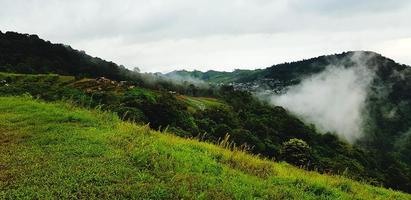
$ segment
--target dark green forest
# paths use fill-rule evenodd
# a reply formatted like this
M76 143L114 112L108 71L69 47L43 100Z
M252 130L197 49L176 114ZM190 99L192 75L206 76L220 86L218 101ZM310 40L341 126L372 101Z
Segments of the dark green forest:
M251 92L238 90L231 86L225 85L200 86L189 82L175 82L162 76L133 72L117 64L93 57L62 44L54 44L32 35L9 32L0 34L0 72L0 96L28 95L48 101L70 101L78 105L90 108L96 108L117 113L121 119L142 124L149 124L151 128L175 134L182 137L198 137L204 140L217 143L223 138L227 138L237 146L246 145L251 153L260 154L271 159L288 162L305 169L340 175L373 184L411 192L411 134L406 134L411 126L411 97L408 91L411 91L411 74L409 68L381 56L371 61L378 66L378 78L372 81L374 87L386 86L392 88L383 96L377 92L370 95L367 106L369 114L369 128L367 136L353 145L341 140L333 133L323 133L316 129L314 125L307 124L280 106L272 106L254 97ZM321 71L331 62L344 60L348 53L330 56L325 56L293 63L286 63L262 70L250 71L237 71L236 74L213 72L207 76L198 72L195 77L206 81L227 83L235 79L235 82L245 82L271 78L291 84L295 84L305 76ZM389 120L383 117L383 111L396 108L398 116ZM405 76L394 76L398 71Z

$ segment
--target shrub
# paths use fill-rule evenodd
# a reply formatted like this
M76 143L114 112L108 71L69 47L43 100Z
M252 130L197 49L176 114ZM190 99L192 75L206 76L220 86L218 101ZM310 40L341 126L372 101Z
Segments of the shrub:
M288 141L283 143L280 152L280 158L285 161L291 164L301 167L308 167L309 164L311 160L311 149L308 144L304 141L300 139L293 138Z

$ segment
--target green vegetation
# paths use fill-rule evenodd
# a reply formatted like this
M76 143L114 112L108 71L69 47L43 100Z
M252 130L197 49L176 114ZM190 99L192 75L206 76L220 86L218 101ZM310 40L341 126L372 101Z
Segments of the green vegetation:
M0 72L32 74L56 74L76 77L76 79L105 77L117 81L129 81L144 88L148 88L158 90L169 90L191 95L209 95L213 92L211 88L208 90L203 90L197 94L197 88L188 82L176 83L169 79L155 74L149 74L139 73L138 70L133 71L129 70L122 65L118 65L112 62L88 55L83 51L76 50L67 45L61 44L55 44L40 38L36 35L24 34L13 32L8 32L4 33L0 31Z
M89 56L83 51L78 51L73 49L69 46L61 44L56 44L40 39L37 35L21 34L14 32L8 32L4 33L0 32L0 71L24 73L31 73L35 74L40 73L55 73L63 75L68 75L84 77L98 77L105 76L114 79L125 79L131 77L132 72L126 69L125 67L116 65L115 63L106 61L99 58Z
M83 79L77 80L65 77L60 78L56 75L29 75L7 74L3 73L2 78L8 82L0 86L0 95L4 96L29 94L35 97L50 101L68 100L80 106L88 108L98 107L103 110L116 113L121 119L147 125L156 130L166 130L183 138L200 137L207 141L216 143L229 134L229 141L234 143L238 146L245 145L251 148L251 152L273 159L286 161L309 170L342 175L357 180L366 181L375 185L390 185L395 188L397 181L403 181L406 185L408 180L398 179L405 177L402 170L397 168L391 168L389 173L376 164L376 157L356 146L352 146L341 141L333 134L319 134L314 127L308 126L295 117L288 113L281 107L272 107L257 100L248 92L235 91L229 87L222 87L218 92L218 98L198 97L171 94L167 91L121 85L117 82L109 80ZM293 152L281 153L282 144L293 138L297 138L306 142L311 146L311 154L303 164L294 162Z
M237 69L232 72L223 72L211 70L206 72L196 71L197 70L191 71L182 70L178 71L174 71L166 74L167 77L172 77L170 78L176 77L184 79L184 78L189 79L193 79L193 78L211 83L219 84L220 83L227 83L236 82L241 80L245 77L253 76L259 74L261 70L243 70Z
M307 124L280 107L272 106L258 100L249 92L237 90L257 87L261 84L280 92L281 88L297 83L305 77L320 72L330 65L337 63L349 68L352 64L348 58L357 52L350 52L277 65L263 70L236 70L232 72L192 72L182 71L168 76L183 76L182 80L174 82L160 74L144 74L128 70L121 66L93 57L62 44L56 44L40 39L36 35L20 34L12 32L0 33L0 71L5 72L0 74L0 96L16 96L28 94L36 98L51 102L64 100L85 108L96 108L114 113L123 121L130 121L140 124L148 124L153 130L167 131L179 136L188 138L197 137L212 143L218 143L228 134L228 142L240 146L250 147L250 153L257 154L269 159L284 160L308 170L343 176L375 185L411 192L411 159L410 155L411 137L410 131L411 123L411 69L372 52L362 52L372 58L365 64L375 68L377 77L372 82L365 113L367 120L365 137L353 144L342 141L333 133L322 133L316 129L314 125ZM303 158L303 164L295 162L295 151L284 151L284 143L297 138L310 147L309 156ZM216 83L236 82L231 86L208 86L204 84L195 84L184 80L184 76Z
M193 110L194 113L197 110L204 110L207 108L215 107L224 106L224 103L215 98L207 97L193 97L181 95L176 97L178 98L177 99L184 101L189 107L189 109Z
M298 166L305 167L309 165L309 161L311 160L311 150L309 146L305 141L298 139L293 138L286 142L284 142L281 148L280 153L280 157L283 157L284 160L289 163Z
M263 88L278 92L284 92L284 88L300 83L303 79L322 72L331 66L342 66L346 68L353 67L359 59L361 67L367 67L376 73L367 92L367 99L363 111L363 137L357 140L354 145L366 153L368 160L365 164L350 161L336 154L339 150L325 148L317 152L321 158L327 157L320 162L325 166L332 166L334 170L343 166L360 169L364 166L369 169L378 168L377 172L372 172L370 176L374 177L376 182L384 182L384 186L400 189L411 192L411 158L409 149L411 142L411 67L401 64L374 52L363 51L359 52L346 52L338 54L324 56L288 63L279 64L262 70L247 71L243 73L229 72L193 72L181 71L173 72L189 78L193 77L214 83L214 79L208 80L206 74L208 73L219 74L219 79L226 79L239 90L258 91ZM334 143L326 140L328 136L318 141L323 142ZM351 153L347 157L353 157L355 153ZM308 144L314 148L313 143ZM229 78L235 76L234 80Z
M152 131L146 126L140 126L122 121L115 115L97 110L87 111L65 103L46 103L26 97L0 97L0 164L0 198L5 199L27 198L32 199L63 198L111 199L118 198L151 199L324 199L411 199L410 195L362 184L342 177L324 175L299 169L284 163L276 163L250 155L237 149L232 151L207 143L199 142L195 139L183 139L169 134Z
M53 84L60 83L58 84L69 83L75 80L76 79L72 76L65 76L53 74L22 74L8 73L0 72L0 79L3 80L10 82L14 82L18 81L22 82L26 81L30 81L34 82L39 81L49 82Z

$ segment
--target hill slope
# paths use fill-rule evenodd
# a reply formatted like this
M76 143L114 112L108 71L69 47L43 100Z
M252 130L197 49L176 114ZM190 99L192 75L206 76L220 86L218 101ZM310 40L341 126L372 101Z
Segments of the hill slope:
M140 73L138 68L134 68L132 71L121 65L96 57L86 54L85 51L73 49L70 45L54 43L40 38L36 35L13 32L9 31L4 33L0 31L0 72L32 74L56 74L70 76L74 76L77 78L93 78L104 77L118 81L130 81L143 86L157 89L159 88L173 90L181 89L183 83L172 81L165 77L155 73Z
M48 104L28 98L16 97L0 97L0 164L0 198L105 198L166 199L247 199L255 198L274 199L411 199L410 195L358 183L341 177L321 175L294 168L286 164L263 160L240 151L231 151L209 144L187 139L183 139L164 133L155 132L146 127L123 122L111 114L79 109L63 103Z
M83 51L79 51L71 48L70 46L61 44L54 44L48 41L41 39L36 35L22 34L14 32L8 32L4 33L0 32L0 71L27 73L55 73L63 75L83 76L92 77L99 77L103 76L118 80L121 79L127 79L131 72L125 68L114 63L95 57L89 56Z
M32 35L8 32L0 35L0 71L5 71L9 73L0 73L0 95L13 96L27 93L47 101L66 99L85 107L98 107L118 114L123 120L131 120L138 123L149 123L151 128L170 131L180 136L187 137L205 134L204 139L215 142L229 133L231 141L239 145L246 144L253 147L253 153L281 160L286 160L298 166L302 165L288 160L289 154L282 155L281 149L288 140L295 138L303 140L313 148L304 167L324 173L338 174L358 180L364 180L374 184L410 192L411 188L411 114L411 69L373 52L350 52L277 65L263 70L237 70L231 73L211 71L204 73L193 71L194 77L217 83L229 83L234 86L208 87L203 83L196 85L184 79L191 73L184 71L184 78L178 78L178 84L158 74L144 74L132 72L114 64L88 55L61 44L53 44ZM314 119L335 119L335 116L342 116L332 122L312 125L313 121L302 121L306 118L288 113L299 106L280 104L270 105L255 98L249 93L240 90L259 91L263 89L273 90L278 94L282 94L290 86L297 86L309 77L321 74L332 65L337 65L341 68L352 68L361 57L356 55L363 55L363 66L371 66L377 75L371 85L365 110L327 115ZM346 117L347 113L360 113L368 115L366 120L367 135L353 144L349 144L337 137L338 131L321 129L324 124L346 128L344 119L357 119L352 117ZM356 106L336 104L332 106L323 106L330 101L316 101L328 96L334 97L336 92L330 94L319 96L308 102L316 102L321 109L319 113L325 113L330 108L351 108ZM339 91L339 97L334 99L347 99L353 91L343 92L337 89L331 91ZM286 99L286 104L295 100L302 102L310 98L300 97ZM74 76L39 75L39 73L60 73ZM34 75L12 74L9 72L19 72L30 73ZM318 84L315 90L332 84ZM349 129L348 134L356 135L355 129ZM362 88L354 83L350 87L354 89ZM97 76L105 76L111 79L101 77L92 79ZM304 108L312 109L304 104ZM345 87L346 83L338 85Z
M240 74L235 71L231 73L223 72L218 73L218 79L204 80L212 82L231 84L236 90L244 90L253 92L259 96L262 96L274 105L281 106L299 117L306 123L312 123L324 131L335 132L341 137L349 140L377 157L377 165L386 170L385 175L390 182L387 187L399 187L406 191L410 191L411 169L411 158L410 154L411 140L411 67L397 63L392 60L374 52L366 51L355 51L318 57L289 63L280 64L261 70L250 71ZM194 76L201 79L208 73L190 72L173 72L185 76ZM389 169L395 169L402 172L396 175L392 175ZM237 74L236 79L231 79L233 74Z

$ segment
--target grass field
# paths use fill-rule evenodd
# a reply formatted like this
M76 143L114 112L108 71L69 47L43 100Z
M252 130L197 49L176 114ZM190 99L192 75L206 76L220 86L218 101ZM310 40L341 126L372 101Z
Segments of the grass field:
M52 74L17 74L0 72L0 80L4 80L11 79L14 81L16 80L23 81L54 81L57 83L68 83L73 81L76 79L72 76L67 76Z
M170 134L152 131L146 126L141 126L121 121L115 115L95 110L84 110L65 103L46 103L26 97L0 97L0 199L59 199L63 198L84 199L259 199L411 199L410 195L364 184L336 176L321 175L315 172L308 172L291 166L285 163L277 163L259 158L240 151L232 151L211 144L200 142L195 139L183 139Z
M218 99L206 97L196 97L181 95L179 95L176 97L186 103L189 107L190 108L195 111L196 110L203 110L209 107L217 106L221 106L226 105L218 100Z

